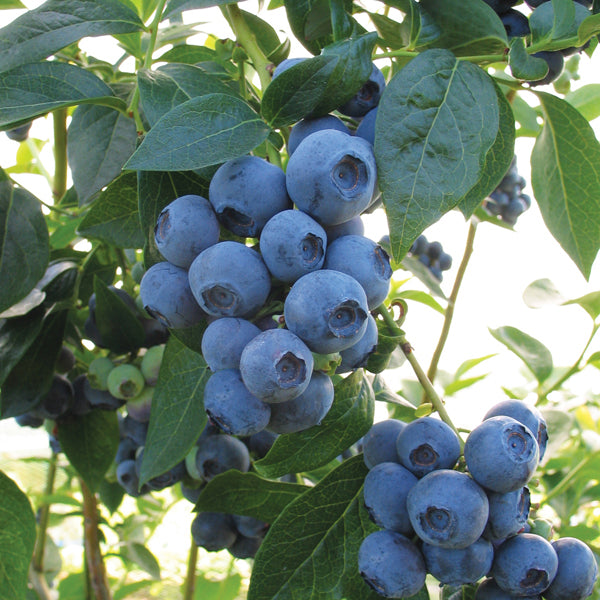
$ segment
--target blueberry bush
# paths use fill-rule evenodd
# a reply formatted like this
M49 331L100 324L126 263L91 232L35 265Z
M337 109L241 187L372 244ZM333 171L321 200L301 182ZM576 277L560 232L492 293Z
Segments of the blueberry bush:
M600 324L600 291L575 298L563 295L548 278L535 281L523 293L528 307L575 305L590 317L589 339L571 366L554 365L551 348L509 324L489 331L502 348L522 360L526 383L497 388L495 405L471 431L451 417L447 407L484 377L471 371L491 357L466 356L455 374L439 369L462 283L480 227L513 230L534 202L545 226L586 281L600 247L600 144L589 122L600 115L600 83L571 89L583 53L593 57L600 32L600 0L259 0L47 0L29 9L18 0L5 0L0 8L15 10L0 31L0 127L6 144L17 145L16 163L0 167L0 418L48 432L49 455L31 458L47 476L27 494L19 478L0 471L0 597L4 600L167 598L374 600L380 597L417 599L600 598L597 561L600 554L600 404L596 395L577 396L571 385L577 375L600 368L595 336ZM174 587L147 541L176 502L186 501L186 528L171 534L172 545L189 547L187 570ZM404 328L416 302L442 314L443 324L429 366L422 364ZM464 255L455 260L427 230L454 210L469 223ZM76 523L84 556L81 570L63 566L51 530ZM531 138L531 198L514 153L517 137ZM232 557L215 588L200 563L221 550ZM377 240L366 237L363 218L376 213L385 215L388 231ZM84 42L109 35L122 54L114 61ZM217 11L231 38L207 30L202 16L205 10ZM23 173L42 176L48 185L38 198L21 183ZM52 124L49 139L33 138L37 119ZM244 586L235 561L245 561L251 576ZM409 377L393 384L387 375L400 366ZM45 143L54 151L50 167L42 155ZM285 15L286 29L274 24Z

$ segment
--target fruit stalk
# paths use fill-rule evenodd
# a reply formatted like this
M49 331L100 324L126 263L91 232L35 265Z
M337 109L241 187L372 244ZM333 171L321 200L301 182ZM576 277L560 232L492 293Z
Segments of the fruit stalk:
M194 596L196 579L196 567L198 556L198 548L192 537L188 558L187 571L184 586L183 600L193 600Z
M49 519L50 505L47 499L53 492L57 466L57 454L53 452L49 460L44 495L46 499L40 509L40 520L38 532L36 539L32 561L33 570L37 573L43 573L43 561L47 530Z
M62 198L66 191L67 179L67 129L66 125L67 109L58 109L52 113L53 115L54 143L53 149L55 165L52 186L52 195L56 203Z
M108 584L105 565L101 551L98 531L99 516L96 498L87 486L84 481L80 479L80 484L83 497L84 531L84 539L86 562L89 575L89 579L95 600L111 600L112 596Z

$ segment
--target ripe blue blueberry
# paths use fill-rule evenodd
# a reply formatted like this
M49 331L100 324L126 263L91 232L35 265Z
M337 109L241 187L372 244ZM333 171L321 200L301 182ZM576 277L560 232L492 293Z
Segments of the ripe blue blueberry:
M205 314L199 306L193 295L189 284L187 271L168 262L160 262L151 266L145 273L140 286L140 295L146 311L165 326L171 328L185 328L197 324L204 318Z
M481 537L487 521L489 508L486 494L480 486L467 475L459 471L440 469L427 474L409 491L407 502L408 513L415 532L425 542L446 548L465 548Z
M233 520L235 524L237 531L242 535L249 538L263 538L268 530L269 524L259 519L249 516L237 515L233 515Z
M403 465L418 477L422 477L433 470L440 469L452 469L460 456L460 442L456 434L444 421L431 417L423 417L409 423L405 426L398 436L396 443L396 447L400 461Z
M232 241L222 241L203 251L193 262L189 271L189 281L191 290L199 305L209 314L218 317L241 317L246 318L255 314L265 303L271 287L270 275L259 253L241 243Z
M313 352L325 354L341 351L353 345L364 335L367 325L368 308L366 295L362 287L353 277L341 272L330 270L318 270L303 276L293 284L284 303L284 316L287 327L304 341Z
M314 363L311 351L299 337L287 329L271 329L260 333L247 344L242 353L240 360L240 370L243 381L250 392L265 402L274 403L288 401L300 395L309 385Z
M228 161L219 167L211 180L209 188L209 199L221 223L232 232L241 237L257 237L268 220L276 213L291 208L291 202L286 189L286 177L281 168L259 157L248 155Z
M404 422L396 419L387 419L373 424L363 438L363 459L366 465L370 469L381 462L393 462L400 463L396 447L397 437L406 425Z
M55 373L49 390L44 396L35 408L36 415L45 419L55 420L60 417L66 414L73 402L74 392L71 382L64 376Z
M260 250L264 261L271 274L277 279L287 282L294 282L303 275L321 268L325 259L328 237L323 227L307 214L298 210L285 210L274 215L267 223L263 229L260 238Z
M262 331L248 320L234 317L224 317L211 322L204 332L201 343L202 354L209 368L213 371L225 369L239 369L239 363L242 352L247 343Z
M385 78L379 68L373 65L372 72L368 79L354 97L338 108L339 112L345 115L353 117L362 117L378 105L386 84Z
M545 60L548 66L548 72L542 79L527 82L532 86L546 85L552 82L558 78L562 72L564 67L564 57L560 51L545 51L543 50L531 55L531 56Z
M199 512L192 522L191 529L192 538L197 546L201 547L210 552L214 552L229 548L235 541L237 536L237 532L231 515L223 513L211 512Z
M365 478L363 491L365 507L371 519L380 527L397 532L409 537L413 535L414 531L408 515L406 505L408 493L419 480L408 469L395 462L382 462L371 468Z
M349 220L339 224L325 227L325 229L327 236L327 243L329 244L338 238L347 235L356 235L363 236L365 231L364 223L360 215L358 215Z
M305 60L305 58L296 57L294 58L287 58L282 61L277 65L273 71L272 77L273 79L289 68Z
M364 539L359 548L358 557L359 572L369 586L382 596L389 598L405 598L415 594L424 586L426 575L426 568L422 554L414 543L401 534L388 530L382 530L371 533Z
M327 226L342 223L360 214L371 202L376 188L377 172L372 145L364 139L334 130L321 130L310 135L303 140L289 160L286 173L286 183L289 195L299 209L309 214L323 225Z
M166 206L159 215L154 231L155 242L159 251L167 261L185 269L189 268L194 259L201 251L218 242L220 231L219 223L211 205L205 198L197 195L185 195L176 199Z
M547 589L552 582L557 572L558 566L558 556L552 545L544 538L535 534L521 533L510 538L501 544L496 550L492 568L490 573L500 588L511 594L522 596L541 594Z
M236 469L242 472L247 472L250 467L250 459L249 452L244 443L234 436L226 434L209 434L200 438L197 443L198 448L195 459L197 471L201 474L204 479L208 481L217 475L231 469Z
M545 600L561 600L567 598L571 600L583 600L592 595L595 582L598 576L598 566L593 553L585 543L575 538L565 537L552 542L552 546L557 554L558 560L558 570L551 584L544 592Z
M432 574L441 584L455 587L475 583L489 572L492 565L494 550L492 544L484 539L480 538L472 544L461 549L444 548L426 543L423 544L421 548L425 561L428 573Z
M488 492L489 510L488 522L484 534L485 538L493 541L505 539L522 531L526 524L529 515L530 507L530 493L528 487L524 487L517 490L503 494L494 492Z
M251 435L260 431L268 424L270 416L270 407L248 391L242 380L239 370L231 368L218 371L211 375L205 386L204 393L204 407L210 419L214 422L227 434L243 436Z
M519 37L523 37L530 34L530 30L528 18L522 13L516 10L511 8L503 14L500 17L505 28L508 38Z
M474 600L541 600L541 595L527 596L523 596L517 597L501 589L497 584L493 578L486 578L477 587Z
M466 441L464 449L464 455L468 470L476 481L488 490L504 493L520 489L530 480L538 464L538 443L528 427L508 416L495 416L485 420L471 431Z
M290 157L301 142L303 140L312 133L326 129L333 129L350 135L350 131L343 121L334 115L326 115L324 116L310 119L306 118L299 121L291 129L288 141L288 153Z
M355 134L360 137L361 137L373 145L375 141L375 125L378 108L379 107L375 107L367 112L359 124L356 130Z
M309 384L305 391L297 397L285 402L271 404L271 417L267 427L270 431L281 434L302 431L311 427L319 425L331 407L334 399L334 387L330 377L325 373L318 371L313 371Z
M368 306L371 311L384 301L389 291L392 272L389 256L380 245L366 237L354 235L346 235L337 239L329 245L325 259L324 268L340 271L351 276L361 284L366 293Z
M139 480L136 468L136 461L132 459L125 460L117 465L116 473L117 481L129 496L138 497L147 492L148 488L144 485L140 491L139 486Z
M5 131L7 137L14 141L22 142L26 141L29 135L29 131L32 125L32 120L22 125Z
M378 341L378 330L376 321L370 313L367 319L367 327L363 336L354 344L348 348L340 352L341 362L336 369L336 373L346 373L366 366L369 357L376 349Z

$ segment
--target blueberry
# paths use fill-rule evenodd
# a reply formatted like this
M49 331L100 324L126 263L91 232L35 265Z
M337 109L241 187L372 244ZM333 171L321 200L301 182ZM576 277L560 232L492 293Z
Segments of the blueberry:
M426 255L429 245L429 243L425 235L420 235L413 243L409 251L413 256Z
M381 530L370 534L364 539L359 548L358 557L359 572L369 586L382 596L389 598L402 598L411 596L417 593L424 585L426 576L426 568L422 554L414 543L401 534L388 530Z
M87 374L91 388L102 390L108 390L108 385L107 380L110 372L115 366L112 360L106 356L99 356L92 360L89 365Z
M263 538L269 528L269 524L261 520L251 516L233 515L233 520L237 530L243 536L250 538Z
M138 444L134 440L128 437L120 439L114 461L117 465L127 460L135 460L136 450L137 452Z
M476 481L488 490L504 493L522 488L531 478L538 464L538 443L528 427L510 417L504 416L496 416L485 420L472 430L466 441L464 449L464 455L468 470Z
M266 429L243 439L250 453L258 459L263 458L270 450L279 434L277 434ZM271 413L273 413L272 409Z
M228 161L219 167L211 180L209 188L209 199L220 222L229 230L240 237L257 237L268 220L276 213L291 208L291 201L286 190L286 177L281 168L259 157L248 155Z
M121 438L129 438L133 440L138 447L144 445L147 436L148 428L148 423L140 422L127 415L122 420L120 424L121 434Z
M294 282L303 275L319 269L323 266L328 239L324 228L307 214L297 210L285 210L275 215L267 222L260 236L260 246L261 254L266 265L272 275L279 280L287 282Z
M35 414L45 419L55 420L66 414L73 403L74 393L73 387L70 381L64 376L55 373L49 390L35 407Z
M396 462L382 462L371 468L365 478L363 491L365 507L372 521L380 527L400 533L409 537L413 535L414 531L408 515L406 505L408 493L417 482L417 477L404 467Z
M116 472L117 481L124 489L127 494L133 497L138 497L149 491L148 487L146 485L142 486L142 489L139 489L139 479L136 468L136 461L132 459L128 459L118 464Z
M155 386L158 380L158 377L164 354L165 346L163 345L156 345L147 350L142 357L140 369L147 385L150 386Z
M247 472L250 467L250 458L248 450L244 443L237 438L227 434L213 434L204 437L198 441L198 450L196 456L196 466L198 471L207 482L215 476L230 469L236 469L242 472Z
M343 121L334 115L327 115L310 119L306 118L299 121L291 129L287 145L289 157L291 156L302 140L312 133L326 129L333 129L350 135L350 131Z
M330 270L319 270L303 276L293 284L284 303L284 316L287 327L304 341L313 352L325 354L341 351L353 345L364 335L367 325L368 308L366 295L362 287L353 277L341 272Z
M302 431L311 427L319 425L331 407L334 399L334 387L330 377L325 373L318 371L314 371L306 390L296 398L280 403L271 404L271 416L268 426L269 431L281 434Z
M64 345L60 349L59 354L56 360L55 368L58 373L63 374L67 373L75 367L76 363L76 359L74 354L71 349Z
M209 368L213 371L225 369L239 369L239 363L242 352L247 343L261 332L259 328L248 320L234 317L224 317L211 322L204 332L201 343L202 354Z
M329 244L338 238L347 235L354 235L363 236L365 231L365 230L363 221L359 214L351 219L337 225L325 227L325 229L327 236L327 243Z
M113 368L108 375L107 380L108 391L116 398L124 400L128 400L134 398L140 394L145 385L144 377L139 368L132 364L122 364Z
M356 135L364 139L373 145L375 141L375 126L378 107L375 107L367 112L362 119L357 128L355 134Z
M514 37L523 37L530 34L529 20L524 14L514 9L510 9L502 14L500 16L508 37L510 39Z
M324 268L339 271L350 275L361 284L367 296L367 303L370 310L374 309L384 301L389 291L392 272L389 255L380 245L366 237L355 235L346 235L339 238L329 245L325 259Z
M338 111L345 115L353 117L362 117L378 105L386 84L384 75L377 66L373 65L371 74L368 79L362 86L355 96L338 108Z
M172 486L182 480L186 473L184 461L178 463L166 472L152 478L145 484L151 491L159 491ZM136 461L140 459L140 453L137 454Z
M189 281L192 292L199 305L209 314L218 317L241 317L246 318L254 315L265 303L271 288L270 274L259 253L241 243L232 241L223 241L203 251L193 262L189 271Z
M272 329L260 333L247 344L242 353L240 360L240 370L243 381L250 392L265 402L275 403L288 401L300 395L309 385L314 363L311 351L299 337L287 329Z
M289 68L305 60L305 58L301 58L287 58L280 62L275 68L272 75L273 79Z
M412 487L407 498L407 510L415 532L425 542L446 548L465 548L481 537L487 521L489 508L487 497L482 488L472 479L464 473L452 470L440 469L427 474Z
M561 600L565 598L572 600L583 600L591 595L598 575L598 567L593 553L587 545L580 540L570 537L563 537L551 543L558 557L558 569L555 576L550 585L544 592L545 600Z
M155 242L159 251L166 260L177 266L188 269L194 259L201 251L218 242L220 232L219 223L211 205L205 198L197 195L184 195L172 201L159 214L154 231Z
M534 9L538 7L544 3L551 0L525 0L526 4L531 8Z
M113 395L107 390L100 390L91 387L89 380L86 376L85 379L80 382L81 392L85 398L85 402L80 404L80 408L85 411L87 404L90 408L94 408L104 410L116 410L125 404L125 399L119 398Z
M396 447L396 441L399 434L407 424L395 419L388 419L373 424L363 438L363 459L366 465L370 469L381 462L393 462L400 463Z
M534 57L540 58L546 61L548 65L548 73L541 79L527 82L533 87L548 84L556 80L560 75L564 67L564 57L560 51L540 51L531 55Z
M145 273L140 286L140 294L146 311L166 327L173 328L185 328L197 324L204 318L205 314L199 306L192 293L188 279L187 271L168 262L160 262L151 266Z
M38 428L43 426L45 419L39 415L31 411L15 417L16 423L21 427L25 427Z
M364 139L334 130L322 130L311 134L302 141L288 162L286 177L286 184L289 195L299 209L309 214L323 225L327 226L342 223L360 214L371 203L376 188L377 172L372 145Z
M461 453L460 442L456 434L444 421L431 417L423 417L409 423L405 426L397 437L396 448L401 463L419 478L434 470L439 469L451 469L456 463Z
M191 523L191 533L195 544L210 552L216 552L231 547L236 540L237 534L232 516L224 513L210 512L199 512Z
M7 137L14 141L22 142L26 140L29 135L29 131L32 125L31 121L22 125L5 131Z
M195 505L197 503L201 493L205 485L201 484L196 487L191 487L187 485L182 481L180 484L180 490L184 499L191 503Z
M494 554L494 548L490 542L480 538L468 547L459 549L444 548L425 543L421 547L428 573L432 575L443 585L460 586L474 583L487 574L491 568Z
M495 404L490 408L484 416L483 421L494 416L508 416L518 421L530 429L538 443L539 454L541 460L545 452L548 439L547 427L546 422L541 412L535 406L527 404L520 400L508 399Z
M234 558L245 559L254 558L262 542L262 538L258 537L248 537L241 534L238 534L235 541L227 550Z
M71 415L81 416L90 412L92 408L90 401L86 392L86 388L91 389L86 373L82 373L75 378L72 383L74 392L73 402L69 411ZM119 406L123 403L119 401Z
M378 330L376 321L370 313L367 319L367 327L364 334L355 344L344 350L340 351L341 362L336 369L336 373L346 373L366 366L369 356L376 350L378 341Z
M526 486L517 490L503 494L495 492L488 493L489 509L489 515L484 537L492 541L505 539L522 531L528 519L530 508L530 492Z
M127 401L127 413L131 418L141 422L149 422L151 413L152 402L154 393L154 388L151 386L146 386L139 395L134 398Z
M489 578L482 581L478 586L476 591L474 600L541 600L541 596L537 595L533 596L515 596L503 590L498 586L493 578Z
M541 594L548 588L557 573L558 563L557 553L549 542L538 535L526 533L521 533L510 538L500 545L496 550L492 568L490 572L499 587L509 593L519 596Z
M244 384L239 369L224 369L212 374L205 386L204 393L204 407L210 419L214 422L227 434L245 436L254 434L265 428L269 421L271 411L269 405L262 401L251 393Z
M426 252L431 261L438 260L441 255L443 251L442 244L438 241L434 241L429 244Z

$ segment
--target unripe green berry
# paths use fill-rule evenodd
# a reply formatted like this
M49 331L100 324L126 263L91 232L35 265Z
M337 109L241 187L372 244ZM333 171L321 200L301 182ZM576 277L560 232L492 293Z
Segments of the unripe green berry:
M102 356L94 359L90 364L88 370L88 379L91 387L100 390L107 390L108 386L107 380L109 374L115 367L114 363L108 357Z
M146 382L150 387L156 385L164 353L165 345L157 345L149 348L143 356L141 363L141 370Z
M131 271L131 275L134 281L139 284L145 272L144 265L140 262L136 262L132 267Z
M144 388L145 384L144 378L140 370L132 364L123 364L113 368L108 375L107 383L109 392L116 398L124 400L129 400L139 395Z
M186 470L190 478L196 481L204 481L204 477L200 472L196 464L196 456L198 451L198 447L194 446L189 452L185 458L185 462Z

